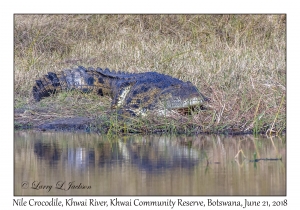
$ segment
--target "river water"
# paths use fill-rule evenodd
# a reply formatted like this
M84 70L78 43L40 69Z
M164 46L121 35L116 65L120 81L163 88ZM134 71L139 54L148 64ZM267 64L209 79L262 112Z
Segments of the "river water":
M227 136L206 135L190 136L177 136L155 135L148 136L135 135L115 137L109 137L104 135L81 133L16 131L14 138L14 195L179 195L264 195L286 195L286 136L273 138L254 137L250 135L233 137Z

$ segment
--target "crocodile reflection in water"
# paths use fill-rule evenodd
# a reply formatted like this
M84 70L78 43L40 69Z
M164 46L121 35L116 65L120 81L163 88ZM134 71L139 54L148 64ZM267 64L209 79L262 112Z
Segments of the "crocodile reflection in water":
M98 145L92 148L76 147L70 147L65 150L56 147L57 145L46 143L41 143L35 144L35 153L38 157L51 162L55 162L59 159L65 159L68 166L80 170L97 165L101 167L114 164L130 163L143 170L150 171L154 171L163 169L182 168L190 168L196 166L201 159L199 152L199 150L176 144L171 140L162 140L140 141L127 140L126 142L120 141L112 143L108 142L99 142Z
M61 149L60 149L58 144L56 143L51 143L53 144L48 143L44 143L40 140L37 140L34 144L34 154L40 159L49 161L50 166L51 165L55 165L57 161L59 161L61 157Z

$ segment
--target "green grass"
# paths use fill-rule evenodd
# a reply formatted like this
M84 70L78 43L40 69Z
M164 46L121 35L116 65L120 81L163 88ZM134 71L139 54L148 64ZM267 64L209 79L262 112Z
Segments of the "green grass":
M21 114L14 118L26 118L28 122L38 119L43 120L43 116L61 117L66 116L89 116L99 120L98 126L106 125L109 132L140 132L149 133L161 130L178 133L205 132L209 133L252 132L256 134L265 132L280 134L286 130L286 15L281 15L15 15L14 19L15 61L14 73L15 77L15 109L30 110L37 114L30 117ZM173 76L186 81L191 81L203 94L211 99L209 103L210 110L202 111L191 116L176 116L167 119L152 117L146 119L140 118L121 120L113 120L110 116L110 101L106 98L99 98L94 95L75 92L61 93L37 103L33 101L31 90L36 79L49 71L58 71L76 65L99 67L136 72L155 71Z

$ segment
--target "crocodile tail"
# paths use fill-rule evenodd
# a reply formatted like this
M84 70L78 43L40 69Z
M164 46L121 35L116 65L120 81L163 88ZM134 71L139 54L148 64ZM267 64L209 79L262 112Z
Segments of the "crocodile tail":
M36 84L33 88L32 93L33 91L33 96L36 101L40 101L41 99L49 96L52 94L66 90L71 90L76 89L80 90L84 92L89 92L95 90L95 84L98 82L95 82L98 73L92 69L87 70L86 68L79 66L78 68L65 70L59 73L50 72L46 75L44 75L40 80L36 80Z
M49 74L43 76L41 79L37 80L36 79L36 84L33 88L32 93L33 91L33 96L36 101L40 101L42 98L47 97L54 93L58 90L60 86L60 82L56 74L52 72L47 73Z

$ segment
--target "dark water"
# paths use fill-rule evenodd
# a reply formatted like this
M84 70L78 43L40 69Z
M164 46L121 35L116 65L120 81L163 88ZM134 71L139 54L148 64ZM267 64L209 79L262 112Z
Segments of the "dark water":
M191 137L181 136L126 136L117 138L110 138L96 134L56 133L25 131L17 131L14 137L14 195L21 195L286 195L286 150L285 137L279 138L256 138L249 136L226 137L222 136L195 136ZM270 158L282 158L282 160L261 160L257 162L251 162L255 159Z

